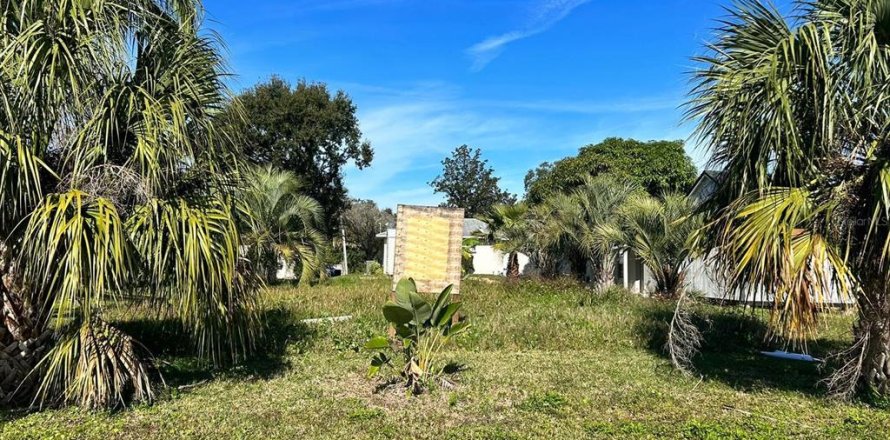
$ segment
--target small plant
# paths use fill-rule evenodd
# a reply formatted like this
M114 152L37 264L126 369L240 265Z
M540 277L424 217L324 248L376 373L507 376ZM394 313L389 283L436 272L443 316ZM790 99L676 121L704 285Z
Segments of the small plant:
M383 275L384 271L383 267L380 262L374 261L367 261L365 265L365 275L376 276Z
M451 294L452 286L448 286L439 294L434 303L430 304L419 294L413 279L403 279L397 284L394 301L387 302L383 307L383 314L394 330L395 338L391 339L386 336L375 336L364 345L366 349L377 351L371 361L368 376L373 377L380 373L382 367L388 367L398 371L408 391L415 395L421 393L437 380L443 384L451 384L443 375L445 366L440 361L441 350L454 337L467 329L468 323L465 318L455 319L456 314L461 306L461 302L451 302ZM400 354L405 364L395 365Z

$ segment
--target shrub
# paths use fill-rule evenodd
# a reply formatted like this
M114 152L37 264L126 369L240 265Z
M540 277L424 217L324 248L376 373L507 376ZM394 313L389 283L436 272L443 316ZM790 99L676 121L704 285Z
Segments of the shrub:
M375 261L366 261L365 266L365 275L383 275L384 273L383 266L379 262Z
M455 319L456 314L461 306L461 302L451 302L451 286L446 287L438 296L434 303L429 303L418 293L413 279L398 281L395 294L395 301L387 302L383 307L383 314L395 332L394 340L386 336L377 336L367 341L364 348L377 351L370 362L369 377L377 376L384 366L396 370L403 380L406 388L413 394L420 394L437 380L448 382L443 376L445 366L440 361L441 350L449 343L452 338L466 330L468 323L465 318Z

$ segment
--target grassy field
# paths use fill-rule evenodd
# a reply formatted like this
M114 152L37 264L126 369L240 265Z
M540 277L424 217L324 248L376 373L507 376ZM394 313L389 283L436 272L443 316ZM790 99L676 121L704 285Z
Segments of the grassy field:
M214 372L182 354L187 344L167 326L130 322L127 329L145 340L165 341L165 345L149 347L160 356L169 390L157 404L113 413L91 413L76 409L0 414L0 438L256 438L260 439L323 438L633 438L662 437L695 438L886 438L890 429L890 410L861 403L846 404L829 400L817 383L822 374L811 364L767 359L756 352L772 346L764 340L763 316L743 309L700 306L699 315L707 317L706 343L694 377L673 372L660 347L672 304L616 292L594 298L588 290L570 284L525 282L513 286L491 279L468 280L463 287L464 307L474 326L448 353L448 358L467 366L457 377L458 387L412 398L394 390L375 393L375 382L364 377L369 355L356 349L370 336L385 331L379 308L388 295L388 280L345 277L311 289L271 288L266 295L270 332L264 355L231 370ZM817 356L846 343L851 317L837 312L826 319L822 338L809 346ZM353 315L347 322L304 325L301 318Z

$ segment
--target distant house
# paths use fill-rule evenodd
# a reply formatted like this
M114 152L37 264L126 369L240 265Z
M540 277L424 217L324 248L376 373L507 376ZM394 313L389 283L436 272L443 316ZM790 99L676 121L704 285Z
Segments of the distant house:
M688 197L692 199L697 205L709 199L715 192L725 176L725 171L708 170L704 170L696 180L692 188L688 193Z
M496 250L490 245L476 245L472 251L473 255L473 266L475 274L490 275L505 275L508 256ZM390 275L394 274L396 232L396 228L389 228L375 236L383 240L383 257L382 264L385 274ZM468 218L463 221L463 239L478 237L488 233L488 226L483 220ZM529 257L524 254L519 254L520 273L527 273L534 270Z
M727 299L725 283L718 270L714 267L710 258L700 258L691 262L686 271L686 288L690 290L700 292L706 297L714 299ZM644 293L654 290L655 286L654 279L650 271L636 255L632 250L626 250L619 255L615 275L616 283L620 283L625 288L638 293ZM724 171L705 170L698 177L687 195L697 204L703 203L711 197L724 177Z
M686 270L685 279L687 290L697 292L707 298L714 300L725 300L734 302L761 303L773 301L773 293L761 288L744 291L736 290L730 290L727 281L717 266L712 254L698 258L692 261ZM621 282L624 287L634 292L643 293L654 290L654 283L651 272L641 262L632 251L627 251L620 254L616 272L616 282ZM694 184L688 195L697 204L707 201L714 193L726 175L724 171L704 170ZM852 300L841 298L837 292L830 292L826 302L835 305L849 304ZM825 271L832 270L826 266Z

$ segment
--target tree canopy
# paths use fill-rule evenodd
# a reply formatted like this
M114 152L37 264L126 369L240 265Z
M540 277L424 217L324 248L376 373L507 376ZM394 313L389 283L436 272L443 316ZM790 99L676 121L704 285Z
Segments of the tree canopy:
M359 267L355 263L373 260L380 260L382 256L382 249L383 241L375 237L378 233L385 231L387 227L394 226L395 222L395 216L390 208L380 210L374 201L354 199L350 201L350 207L342 214L342 223L345 230L348 246L354 249L355 261L350 258L350 267Z
M585 177L609 174L617 180L635 183L646 189L651 194L657 196L667 192L675 191L686 192L696 179L696 170L691 160L685 152L683 141L654 141L642 142L632 139L608 138L598 144L591 144L581 148L577 156L568 157L552 163L545 162L527 174L525 179L526 199L533 203L539 203L550 195L561 192L566 192L582 184Z
M464 208L466 217L472 217L486 213L496 204L512 204L517 200L515 196L500 188L499 184L500 178L494 176L494 170L488 165L488 161L481 158L481 148L473 149L466 145L461 145L453 151L451 157L446 157L442 162L444 172L429 183L435 192L445 194L447 201L440 206Z
M248 159L256 164L271 165L297 175L304 184L306 194L321 203L326 233L332 232L338 225L340 215L348 205L347 192L343 180L343 167L351 161L360 169L371 165L374 151L367 140L363 140L354 103L342 89L333 94L324 83L314 83L301 80L295 86L274 75L268 82L258 84L239 95L235 105L242 107L245 119L231 118L235 135L239 140Z

